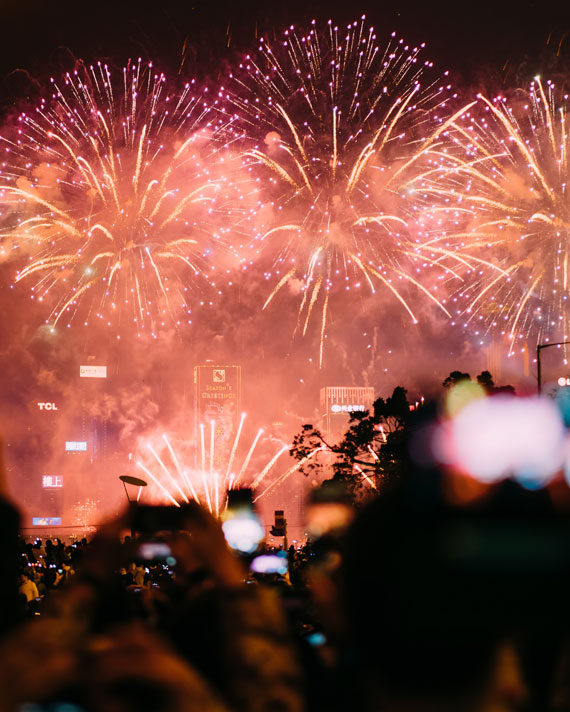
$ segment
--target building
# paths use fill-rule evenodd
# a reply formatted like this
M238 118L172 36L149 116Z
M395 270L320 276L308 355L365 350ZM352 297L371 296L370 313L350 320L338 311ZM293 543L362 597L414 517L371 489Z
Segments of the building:
M200 446L201 457L206 458L205 449L209 454L213 445L213 468L219 472L225 468L233 439L237 429L241 411L241 366L204 364L194 367L195 401L195 423L196 441ZM213 444L211 440L211 431L213 427Z
M372 408L374 401L374 387L367 387L326 386L320 390L320 406L322 426L327 433L337 436L341 435L347 428L351 413L368 411Z

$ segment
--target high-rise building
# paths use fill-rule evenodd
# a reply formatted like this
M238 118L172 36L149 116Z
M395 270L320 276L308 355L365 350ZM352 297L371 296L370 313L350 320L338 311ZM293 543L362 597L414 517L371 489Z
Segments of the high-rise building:
M326 386L320 390L320 409L324 429L329 433L339 435L345 432L351 412L363 412L371 409L374 402L374 387L367 387Z
M214 468L219 471L225 466L231 446L231 442L237 428L241 409L241 366L232 365L228 366L222 365L205 364L196 366L194 370L194 375L196 406L195 410L196 424L196 442L200 443L202 439L199 430L202 425L207 433L204 439L207 448L211 448L211 427L214 429L213 455L214 459Z

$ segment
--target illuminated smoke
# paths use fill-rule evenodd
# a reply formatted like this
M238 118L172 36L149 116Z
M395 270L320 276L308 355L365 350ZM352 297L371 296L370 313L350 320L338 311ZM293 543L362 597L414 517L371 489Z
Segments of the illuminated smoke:
M322 30L315 21L305 33L290 27L279 40L261 39L258 50L245 58L218 94L234 124L244 130L245 162L260 188L256 252L268 256L272 265L264 275L271 286L263 305L266 309L285 286L299 296L297 331L305 335L317 304L320 310L315 327L320 333L319 363L323 361L323 347L331 306L359 298L361 288L373 293L384 289L415 324L417 320L417 299L432 301L444 314L449 314L437 293L437 284L425 280L432 267L439 279L448 279L451 273L423 250L418 198L407 186L425 169L424 152L438 141L439 135L452 120L447 106L453 95L450 87L432 75L432 63L420 59L422 47L410 47L393 34L384 45L363 18L341 29L330 23Z
M165 76L139 60L116 72L100 62L88 68L82 65L59 82L53 80L50 95L42 98L34 110L23 112L0 140L5 163L0 171L1 252L20 264L16 280L31 284L32 298L47 304L49 324L68 323L74 319L124 327L134 323L136 331L189 320L192 308L217 282L216 261L229 250L229 230L239 222L241 186L232 171L231 130L209 105L206 92L200 92L192 81L177 92L168 87Z
M508 339L511 351L529 338L540 341L554 337L567 340L570 332L569 315L570 204L568 195L569 167L568 161L569 141L568 96L552 84L536 78L527 90L514 92L511 98L499 96L492 100L480 95L477 105L464 114L449 131L447 151L433 158L434 169L423 176L423 191L437 204L446 245L449 250L457 250L463 263L464 282L455 297L454 316L478 333L495 333Z
M221 469L213 464L219 460L215 451L215 420L206 427L200 424L198 442L191 439L180 442L178 447L172 444L172 438L163 433L160 438L152 436L144 440L139 458L136 463L141 475L149 480L151 496L157 500L175 506L194 500L218 516L225 509L227 491L242 487L259 488L272 473L279 459L291 448L288 444L281 444L259 472L249 466L263 432L262 428L257 432L244 454L235 456L240 451L242 428L245 415L243 413L230 450ZM266 490L258 494L258 498L299 469L300 465L294 465L272 482Z

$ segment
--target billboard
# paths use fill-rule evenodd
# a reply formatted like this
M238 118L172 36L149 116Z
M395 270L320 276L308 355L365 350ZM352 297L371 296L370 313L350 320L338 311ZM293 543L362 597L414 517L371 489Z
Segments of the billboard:
M62 517L32 517L32 526L61 526L62 522Z
M63 475L42 475L42 488L63 488Z
M85 365L81 365L79 375L83 378L107 378L107 367L105 366Z
M65 448L66 452L87 452L87 441L65 441Z
M241 406L241 367L235 365L225 366L205 364L194 367L195 396L196 400L196 438L198 443L198 428L200 424L208 426L214 421L214 467L219 470L224 467L238 423Z

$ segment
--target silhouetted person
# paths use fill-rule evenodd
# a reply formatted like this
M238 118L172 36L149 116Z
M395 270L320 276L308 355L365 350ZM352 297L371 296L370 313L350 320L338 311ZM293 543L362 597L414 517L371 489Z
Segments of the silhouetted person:
M447 500L444 473L413 472L363 511L350 532L344 572L349 629L361 663L365 709L455 712L467 710L518 710L524 699L537 700L533 709L548 710L549 681L554 668L556 651L568 630L567 604L570 599L570 529L567 516L553 512L545 492L528 492L508 481L489 489L483 499L462 507ZM525 660L534 657L534 665L525 668Z

